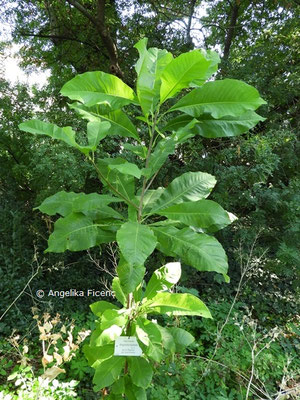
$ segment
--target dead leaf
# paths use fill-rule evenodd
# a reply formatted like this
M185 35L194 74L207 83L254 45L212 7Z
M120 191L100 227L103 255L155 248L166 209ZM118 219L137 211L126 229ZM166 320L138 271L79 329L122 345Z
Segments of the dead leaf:
M60 373L64 373L66 372L65 370L60 368L56 366L52 366L51 368L47 369L43 375L41 377L44 379L49 379L51 381L57 377Z
M53 355L57 362L57 366L58 365L62 364L63 360L62 356L56 352L54 352Z
M48 366L46 365L52 362L53 360L53 356L46 354L45 353L42 359L42 363L44 367Z

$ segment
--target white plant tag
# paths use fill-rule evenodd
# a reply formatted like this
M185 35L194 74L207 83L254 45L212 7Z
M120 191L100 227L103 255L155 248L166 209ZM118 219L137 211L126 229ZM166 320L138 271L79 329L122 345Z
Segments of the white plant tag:
M114 355L117 356L141 356L142 354L142 350L139 346L138 341L137 343L136 337L124 336L119 336L115 341Z

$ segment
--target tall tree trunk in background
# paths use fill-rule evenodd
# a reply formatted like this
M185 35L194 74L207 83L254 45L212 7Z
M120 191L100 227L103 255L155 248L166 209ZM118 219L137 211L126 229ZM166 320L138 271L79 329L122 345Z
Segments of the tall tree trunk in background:
M230 52L231 45L234 37L236 25L237 25L237 21L239 16L239 12L241 0L234 0L234 4L231 4L231 12L229 16L228 15L228 19L230 18L229 24L227 30L226 28L226 33L224 45L223 62L227 62Z
M118 77L123 78L123 73L119 65L118 58L118 53L116 45L112 39L108 28L105 21L105 0L97 0L97 12L96 16L90 13L79 1L75 0L67 0L67 2L73 6L87 18L95 27L100 36L103 43L108 53L109 58L110 62L110 72Z
M191 49L195 47L194 46L191 35L191 26L194 12L196 1L197 0L191 0L189 11L189 16L187 25L186 38L186 42L187 44Z

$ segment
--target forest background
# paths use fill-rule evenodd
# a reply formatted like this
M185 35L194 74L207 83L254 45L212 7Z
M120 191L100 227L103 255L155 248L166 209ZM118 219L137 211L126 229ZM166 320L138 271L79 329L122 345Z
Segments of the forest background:
M299 308L300 170L299 117L300 57L299 2L290 0L164 1L74 0L58 1L0 0L2 22L11 25L11 38L3 34L1 39L0 122L0 354L0 389L14 397L25 379L25 386L36 390L38 379L48 366L40 335L41 329L59 313L59 319L75 342L94 323L88 307L96 298L37 298L36 290L103 289L109 287L117 256L115 247L103 245L88 252L56 254L42 254L55 219L32 210L47 197L61 190L90 193L101 191L94 171L75 151L45 137L38 139L20 131L17 124L34 117L60 125L82 126L59 92L63 84L77 74L89 71L100 70L118 75L130 86L134 85L137 53L132 45L145 36L149 38L149 47L167 48L175 55L197 48L216 49L222 58L216 79L232 78L240 79L256 87L268 104L260 108L260 114L267 118L248 133L234 138L205 139L198 136L178 148L156 177L156 186L165 186L177 176L187 171L203 171L216 176L217 184L210 198L237 216L239 220L216 235L228 254L230 283L226 284L214 273L201 273L185 268L177 291L199 293L213 313L214 320L192 318L166 322L186 328L196 337L196 341L171 362L158 366L153 385L149 389L149 399L275 399L296 398L299 393L299 317L296 312ZM73 398L72 391L83 399L100 398L92 391L91 371L82 352L82 344L71 345L69 355L61 348L60 356L66 359L59 365L65 372L57 376L57 387L52 389L51 399ZM41 87L4 80L5 54L13 43L18 45L22 68L30 75L37 69L50 73L47 83ZM128 160L129 154L121 148L117 137L110 137L99 155L115 157L121 150ZM148 262L149 272L166 263L167 258L155 253ZM52 335L58 325L54 323L51 329Z

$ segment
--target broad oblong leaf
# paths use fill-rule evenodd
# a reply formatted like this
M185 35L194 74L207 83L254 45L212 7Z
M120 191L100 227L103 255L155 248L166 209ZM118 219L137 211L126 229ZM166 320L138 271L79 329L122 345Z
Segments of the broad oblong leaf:
M129 369L129 373L134 384L139 387L146 388L149 386L152 380L153 371L151 366L149 362L147 360L142 357L128 357Z
M121 226L117 233L117 241L121 250L122 254L128 263L134 266L138 266L143 265L148 256L152 253L156 246L156 240L155 236L150 228L137 222L127 222Z
M117 277L116 276L113 280L112 285L112 289L118 301L124 306L127 304L127 299L126 295L123 290L121 286L120 279Z
M45 135L50 137L54 139L60 140L66 143L70 146L75 148L81 152L85 154L89 153L92 147L86 146L82 146L77 143L75 139L76 132L70 127L65 127L61 128L54 124L33 119L20 124L19 127L20 130L34 134L41 135Z
M147 147L143 145L133 145L128 143L124 143L123 146L125 149L130 151L139 156L140 158L145 159L146 159L147 155Z
M161 76L161 80L160 99L161 103L170 98L175 96L181 89L188 87L190 83L197 79L205 78L209 67L211 65L211 61L206 59L204 55L198 50L194 50L190 52L182 54L169 63L164 70Z
M109 309L117 309L119 308L115 305L106 301L97 301L99 302L92 303L90 306L91 310L96 316L101 317L104 311L105 311Z
M155 190L147 190L147 192L145 194L143 201L143 214L145 214L150 211L153 207L153 206L159 198L163 192L164 190L164 188L159 188Z
M110 191L124 201L131 203L130 202L134 195L134 191L135 187L134 182L134 176L125 175L119 171L110 169L110 166L115 165L125 164L126 160L119 158L108 158L98 160L98 165L99 169L105 180L100 177L104 185L106 185ZM105 181L106 179L109 183L109 184Z
M89 146L93 152L94 151L96 150L98 145L102 139L106 137L108 133L111 126L109 122L103 121L105 122L98 121L100 122L89 122L87 125L87 134Z
M114 309L108 309L103 312L101 319L100 329L104 330L111 327L112 325L116 325L120 327L124 327L126 323L128 318L118 310Z
M38 209L42 212L51 215L59 214L65 216L73 212L82 212L88 214L92 211L100 210L102 207L114 202L120 202L120 199L107 195L101 195L96 193L92 193L87 195L83 193L78 193L61 191L45 199L40 206L34 208L34 210ZM120 214L111 209L114 213L114 216L110 215L110 217L117 218L123 218Z
M173 293L161 292L156 294L151 300L144 300L144 304L146 307L151 309L151 311L161 313L168 313L172 315L190 315L201 316L207 318L212 318L210 312L203 302L198 298L191 294L185 294Z
M151 341L154 344L161 344L162 337L161 332L158 327L157 324L145 318L138 318L137 321L137 327L136 327L139 340L142 340L140 341L148 347ZM140 331L138 330L141 329L145 334L146 332L146 336L142 336Z
M134 291L136 288L142 281L144 277L145 271L145 267L142 265L133 266L133 265L127 262L121 257L117 268L117 272L119 277L121 286L125 294L128 294Z
M218 65L221 61L221 60L217 52L210 50L204 50L202 49L201 51L205 58L210 61L210 65L204 77L202 78L197 78L192 81L189 86L192 87L198 87L202 86L205 82L207 80L211 77L211 75L218 71Z
M97 122L101 121L110 123L110 127L106 134L111 136L115 135L119 135L125 137L131 137L139 141L140 141L137 130L132 122L122 110L116 110L108 113L106 108L104 111L102 106L96 105L91 107L87 107L80 103L76 102L68 105L70 108L75 110L81 117L91 122Z
M78 75L66 83L63 87L60 92L63 96L67 96L72 100L80 101L89 107L98 104L106 105L108 112L122 108L122 107L131 103L136 103L136 97L132 89L116 76L99 71L94 71L92 72L88 72Z
M105 218L111 218L122 219L123 217L122 215L113 209L107 206L108 204L122 201L119 198L108 195L102 195L95 193L85 194L81 193L81 196L76 197L73 202L72 212L81 212L87 215L91 215L94 214L98 215L98 219L102 217Z
M266 103L260 96L258 91L253 87L241 81L232 79L219 80L221 81L208 82L201 87L192 91L177 102L169 111L179 110L196 118L203 114L210 114L213 118L218 119L227 116L240 116L248 111L252 111L256 109L261 105Z
M91 346L103 346L115 341L119 336L121 336L123 330L124 329L119 326L115 324L111 325L108 329L102 330L98 324L97 328L94 330L91 336L90 341Z
M125 160L123 161L126 161L119 164L112 164L108 165L109 169L114 170L114 169L122 173L123 174L127 174L135 177L138 179L140 179L142 171L138 168L136 164L130 163Z
M85 250L89 248L93 247L102 243L107 243L115 240L115 233L110 225L104 223L100 224L94 223L92 219L80 213L72 213L63 218L61 218L56 221L54 225L54 231L50 236L48 242L48 247L45 252L53 252L60 253L66 250L77 251Z
M186 225L205 229L207 231L211 232L215 232L225 227L231 223L228 213L217 203L213 201L209 200L200 200L195 202L188 202L177 204L157 212L160 215L162 215L170 219L182 222Z
M163 327L158 324L157 323L157 327L160 331L162 336L162 345L166 353L171 353L171 354L175 352L176 348L174 339L168 328Z
M138 318L136 328L136 334L138 338L143 344L143 350L146 355L153 360L159 363L164 357L163 349L162 344L162 336L161 331L156 323L144 318Z
M168 263L154 272L147 285L146 290L144 295L147 299L151 299L155 296L157 292L169 289L173 287L179 280L181 275L181 264L178 262L171 262L173 263Z
M179 351L184 350L184 349L195 341L195 339L190 333L183 329L175 327L171 327L173 328L169 328L169 330L171 333L174 339L176 346L176 350Z
M98 391L103 388L111 385L115 381L116 381L121 373L121 371L124 367L125 363L125 357L112 356L112 357L105 360L98 365L95 371L95 376L94 374L93 382L95 385L95 390Z
M109 344L101 347L96 346L84 345L83 348L84 355L85 355L87 359L90 366L92 366L96 363L98 364L103 360L110 358L113 355L114 351L114 346L113 344Z
M70 214L73 210L73 205L75 200L80 198L85 195L82 193L78 193L61 191L45 199L40 206L34 208L34 210L38 209L42 212L52 216L58 213L63 216Z
M194 135L198 134L204 137L211 138L236 136L240 135L248 131L260 122L266 119L252 111L249 111L239 116L226 116L219 119L214 119L210 114L204 114L198 117L195 124L191 129L191 131ZM168 123L163 130L174 131L181 129L195 119L188 115L181 115Z
M127 379L125 387L125 393L128 399L129 400L147 400L147 396L145 388L139 387L133 384ZM120 398L120 400L121 400L124 398Z
M188 172L183 174L179 177L174 179L169 185L162 193L148 214L153 214L172 205L177 204L188 201L196 201L207 197L216 183L215 177L209 174L200 172Z
M208 115L204 115L199 118L198 117L199 123L194 125L193 132L207 138L227 137L236 136L240 135L248 131L254 127L260 122L264 121L265 119L253 111L249 111L239 116L226 116L219 119L215 119Z
M176 255L185 263L192 266L200 271L214 271L222 274L226 274L228 269L228 263L226 254L222 246L214 237L202 233L198 234L188 227L180 230L172 226L167 226L165 227L152 227L158 241L158 249L167 255L172 256Z
M162 139L159 141L149 158L149 163L148 167L145 172L145 175L149 178L162 167L169 155L173 153L175 149L175 142L173 138L169 137L168 138Z
M160 78L163 70L173 59L173 55L165 50L154 48L147 49L147 38L144 38L137 43L134 47L138 50L140 57L135 66L138 75L137 82L137 95L144 114L147 116L149 112L153 113L159 100L161 80Z

